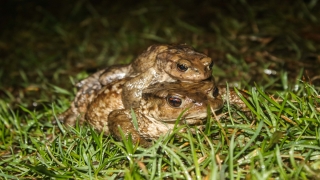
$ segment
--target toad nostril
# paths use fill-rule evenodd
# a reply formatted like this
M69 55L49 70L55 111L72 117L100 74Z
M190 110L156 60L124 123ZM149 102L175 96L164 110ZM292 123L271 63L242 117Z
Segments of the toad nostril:
M211 61L208 67L210 68L208 69L212 69L214 65L214 63L215 62Z
M219 94L219 89L216 87L215 86L212 92L213 97L217 97Z

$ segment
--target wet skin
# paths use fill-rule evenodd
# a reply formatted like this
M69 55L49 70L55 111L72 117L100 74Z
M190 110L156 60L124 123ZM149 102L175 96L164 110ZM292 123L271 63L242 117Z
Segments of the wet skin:
M198 82L207 79L211 77L211 70L213 63L212 59L204 54L195 51L192 47L182 44L178 45L151 45L146 51L141 54L129 65L116 66L112 66L106 69L100 70L77 84L79 90L74 103L82 103L82 94L89 94L94 93L104 86L120 79L127 78L127 82L123 85L123 100L125 108L138 107L142 94L142 90L155 83L183 81L184 82Z

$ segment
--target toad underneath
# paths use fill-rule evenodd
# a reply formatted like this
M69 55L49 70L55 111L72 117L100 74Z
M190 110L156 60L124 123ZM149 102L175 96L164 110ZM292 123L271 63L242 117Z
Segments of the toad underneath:
M125 135L131 134L133 142L140 141L140 144L144 145L148 143L148 140L155 139L173 129L179 115L182 114L182 115L178 124L198 125L202 125L207 116L208 108L209 106L212 112L218 110L223 106L223 101L213 81L207 81L199 83L174 82L162 83L158 83L145 89L142 94L142 97L138 107L133 109L137 122L137 127L134 126L131 115L131 109L125 109L120 97L122 94L122 86L126 83L125 79L103 87L97 96L89 105L86 113L82 120L87 122L100 132L103 131L106 136L110 134L119 139L121 138L119 128L121 128Z

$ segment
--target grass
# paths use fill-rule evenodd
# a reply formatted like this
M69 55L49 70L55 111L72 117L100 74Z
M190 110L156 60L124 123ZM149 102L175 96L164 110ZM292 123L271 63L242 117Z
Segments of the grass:
M319 72L319 6L318 1L285 1L281 4L271 1L267 3L257 1L201 2L165 1L161 4L144 1L132 4L128 0L112 4L105 2L89 2L80 0L70 3L60 3L52 4L45 2L12 1L3 3L2 17L8 18L15 14L13 20L5 23L0 34L0 175L1 179L36 179L40 178L71 179L162 179L319 179L320 161ZM144 148L129 141L116 141L111 137L107 137L94 131L88 126L78 126L71 128L52 124L52 118L67 109L76 90L73 86L76 82L97 70L115 63L128 63L149 45L156 43L185 43L189 44L213 58L216 63L212 74L221 85L227 82L230 87L244 88L251 95L246 101L250 112L242 112L231 106L226 105L218 114L227 113L218 120L209 116L204 130L190 128L184 133L178 132L180 126L172 133L160 138L149 148ZM122 4L127 4L129 8L124 8Z
M231 108L232 113L238 114L238 118L234 115L234 123L230 124L230 117L226 116L220 119L221 127L213 118L208 119L209 127L204 132L196 128L196 134L192 134L189 130L184 133L178 133L179 128L171 134L156 141L151 148L143 148L134 144L130 141L125 140L121 142L114 141L111 137L107 137L97 133L87 126L77 126L73 128L57 127L52 125L47 121L42 122L37 120L45 117L44 113L33 112L21 107L28 115L20 115L11 111L2 101L1 124L1 146L3 150L1 154L1 176L8 179L37 177L42 178L49 177L66 179L70 178L93 179L118 178L122 176L126 179L160 179L168 177L176 179L222 179L226 178L235 179L268 179L272 178L289 179L302 179L319 178L318 172L320 159L319 137L319 113L315 108L320 101L319 96L313 87L306 83L299 83L299 93L286 92L278 95L277 99L270 98L259 88L252 88L248 104L255 122ZM226 133L226 137L222 132L222 128Z

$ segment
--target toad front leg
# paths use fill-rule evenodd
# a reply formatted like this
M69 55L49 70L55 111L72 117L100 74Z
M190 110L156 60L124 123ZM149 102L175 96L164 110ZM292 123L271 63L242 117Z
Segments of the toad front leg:
M112 112L111 112L108 118L108 123L110 134L114 136L117 140L121 140L122 138L119 128L121 129L127 139L130 133L133 143L137 144L136 143L140 142L140 145L144 146L148 146L151 145L150 141L144 138L140 135L138 130L136 130L132 122L131 111L129 110L116 110Z
M139 107L140 102L142 95L142 91L146 88L151 84L153 84L154 79L159 75L153 68L151 68L144 73L136 76L127 81L124 85L122 93L122 99L125 109L127 109Z

